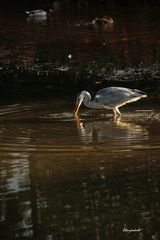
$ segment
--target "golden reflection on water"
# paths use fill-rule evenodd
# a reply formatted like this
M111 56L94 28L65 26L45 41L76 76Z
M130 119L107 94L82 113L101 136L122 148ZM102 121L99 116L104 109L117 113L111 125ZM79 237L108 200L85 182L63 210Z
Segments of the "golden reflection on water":
M80 138L82 142L95 142L102 143L108 141L110 141L107 143L113 145L113 141L119 142L118 143L118 145L124 144L124 148L126 145L130 145L132 141L136 142L149 139L148 138L148 132L146 128L140 125L132 123L133 122L126 122L124 121L119 118L115 120L111 119L107 120L97 120L89 121L84 123L79 119L76 120L78 130ZM123 142L120 141L123 140Z
M1 109L0 130L0 231L1 239L21 239L25 238L30 239L100 239L128 239L128 235L123 234L123 228L143 228L143 232L133 234L138 239L147 239L158 236L159 232L157 221L159 214L159 184L160 154L159 141L160 137L159 130L159 121L155 119L149 121L144 112L140 118L136 117L136 113L128 113L115 122L110 115L105 117L93 112L88 115L88 112L82 115L82 119L75 120L72 115L71 110L61 103L55 109L52 103L43 104L6 107L7 116L4 109Z

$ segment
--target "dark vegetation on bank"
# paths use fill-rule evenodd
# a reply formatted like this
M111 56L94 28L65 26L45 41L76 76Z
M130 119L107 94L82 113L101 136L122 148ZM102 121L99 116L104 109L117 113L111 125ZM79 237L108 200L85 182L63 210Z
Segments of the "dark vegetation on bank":
M28 99L32 98L37 100L58 97L68 97L73 98L80 91L84 89L89 91L94 94L98 90L104 87L113 86L121 86L140 89L147 92L150 96L150 100L160 100L159 94L160 88L160 65L156 64L149 67L138 66L136 67L129 67L119 68L115 66L115 64L108 63L98 64L95 63L78 66L71 65L59 67L50 62L44 63L36 62L32 63L22 62L4 64L0 63L0 98L3 99Z

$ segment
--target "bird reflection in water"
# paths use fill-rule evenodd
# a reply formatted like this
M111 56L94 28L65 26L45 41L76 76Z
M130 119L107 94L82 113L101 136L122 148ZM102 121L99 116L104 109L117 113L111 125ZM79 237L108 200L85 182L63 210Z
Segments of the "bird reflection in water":
M83 121L77 117L76 119L75 119L78 131L79 136L81 141L85 143L97 142L100 143L106 142L110 144L110 146L114 142L119 144L120 145L125 143L125 145L128 144L126 143L131 144L131 142L137 142L142 141L148 139L148 132L146 128L140 125L129 122L121 121L121 117L115 120L113 118L105 120L104 119L90 120Z

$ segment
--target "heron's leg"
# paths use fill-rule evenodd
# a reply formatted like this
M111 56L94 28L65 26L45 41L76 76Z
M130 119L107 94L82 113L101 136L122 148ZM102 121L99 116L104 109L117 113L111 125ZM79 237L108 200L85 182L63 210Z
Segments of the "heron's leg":
M117 116L117 111L115 107L113 110L114 114L114 118L118 117Z
M114 121L118 121L116 120L122 116L120 115L122 115L117 107L113 109L114 115Z
M117 106L115 109L117 113L121 116L122 115Z
M116 108L113 109L114 114L113 118L116 123L118 117L117 114Z

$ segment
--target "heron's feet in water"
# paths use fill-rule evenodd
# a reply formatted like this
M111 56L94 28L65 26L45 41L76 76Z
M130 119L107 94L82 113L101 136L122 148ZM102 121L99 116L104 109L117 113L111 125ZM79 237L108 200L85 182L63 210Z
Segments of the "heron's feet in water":
M114 108L116 109L113 109L114 115L114 121L120 120L120 119L122 115L118 108Z
M114 118L116 118L122 116L121 112L119 111L118 107L117 107L113 109L114 113Z

